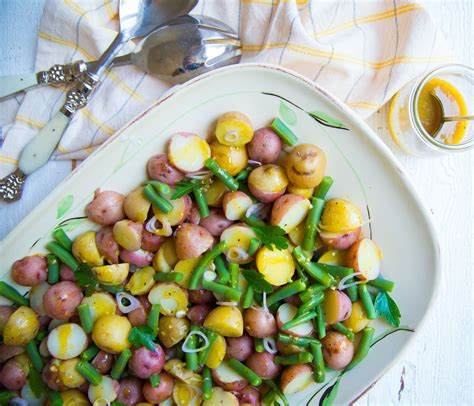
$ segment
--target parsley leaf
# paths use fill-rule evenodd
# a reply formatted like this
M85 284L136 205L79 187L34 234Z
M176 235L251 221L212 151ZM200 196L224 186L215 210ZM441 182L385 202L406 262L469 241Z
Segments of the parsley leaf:
M197 179L190 179L192 180L187 180L181 181L176 183L176 187L174 191L171 196L171 200L174 200L186 195L203 186L203 182L201 180Z
M30 370L28 378L28 383L32 391L36 398L40 398L42 394L46 391L46 387L44 383L43 382L41 375L36 369L32 367Z
M254 270L245 269L241 272L249 284L251 285L255 292L260 293L264 292L266 293L270 293L273 291L272 287L270 283L266 281L261 273Z
M128 339L134 348L138 348L144 346L151 351L153 351L157 348L154 342L154 337L152 329L148 326L142 326L138 327L133 327L129 334Z
M79 286L85 290L85 295L89 296L94 293L97 287L99 287L104 290L113 294L117 293L124 290L122 286L108 285L101 284L96 278L90 266L85 263L81 263L79 266L78 271L75 272L76 281Z
M277 226L272 226L264 224L265 225L257 225L251 226L251 228L264 245L272 252L274 247L279 250L286 249L288 246L288 242L284 235L286 234L284 230Z
M384 318L391 325L395 327L399 327L400 323L400 319L401 315L398 307L394 300L390 297L388 293L384 291L380 291L377 295L374 305L375 306L376 314L378 318Z

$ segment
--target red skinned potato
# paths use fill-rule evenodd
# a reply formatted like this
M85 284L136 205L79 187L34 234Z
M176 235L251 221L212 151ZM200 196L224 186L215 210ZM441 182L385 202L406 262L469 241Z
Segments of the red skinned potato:
M165 362L165 354L161 346L157 345L154 351L151 351L144 347L139 348L134 350L129 362L128 366L130 370L133 374L139 378L144 379L148 379L152 374L160 373L162 369Z
M203 322L206 317L210 312L212 309L212 307L206 304L200 304L192 307L187 311L186 317L195 324L202 326Z
M247 144L247 151L250 159L266 164L273 163L278 159L282 149L282 142L279 136L269 127L265 127L255 131L252 141Z
M15 282L20 285L25 286L34 286L39 284L47 279L48 267L46 258L42 256L27 256L22 259L17 261L13 264L12 271L12 277Z
M188 224L186 223L179 227L176 233L176 252L179 259L184 260L196 258L211 248L213 244L214 240L212 236L204 227L192 224Z
M248 385L248 381L230 367L226 361L224 361L216 368L211 370L212 377L215 383L222 388L227 391L240 391Z
M233 221L227 219L224 214L222 210L218 208L211 208L210 211L209 216L205 218L200 220L200 225L207 229L213 236L221 236L222 232L233 224Z
M246 364L249 368L259 376L264 379L274 379L281 373L282 367L274 362L276 356L267 352L260 353L256 352L247 359Z
M196 224L199 225L201 218L199 211L199 209L196 204L193 204L191 208L188 216L185 221L188 223L192 224Z
M342 250L348 249L350 247L356 242L359 237L361 231L361 227L359 227L351 231L336 233L324 232L324 231L320 233L320 237L323 242L328 248Z
M75 283L67 281L60 282L51 286L43 297L43 305L47 315L54 319L63 320L67 320L76 313L76 308L82 302L83 295L79 287Z
M8 320L11 315L15 310L13 307L5 305L0 305L0 335L3 335L4 328Z
M285 194L276 200L273 205L271 214L270 223L272 225L281 227L287 234L298 226L305 218L310 209L311 204L309 200L297 194Z
M347 295L341 291L328 289L325 293L325 299L323 305L324 312L325 316L325 321L331 325L345 320L350 317L352 310L352 305L351 301Z
M252 199L245 193L240 191L235 191L233 192L229 192L224 195L223 204L223 208L225 215L226 219L233 221L238 220L244 216L248 209L253 203Z
M381 268L381 262L382 256L380 251L373 241L367 237L363 239L359 240L350 247L346 254L346 265L354 269L357 277L363 281L367 281L375 279L379 276Z
M119 247L117 243L114 238L113 234L112 227L106 227L99 230L96 234L96 243L99 253L111 264L117 264L119 261Z
M67 266L61 263L59 273L61 282L62 281L66 281L75 282L75 275L73 271Z
M143 250L139 249L135 251L130 251L123 249L120 252L120 258L122 262L125 262L138 267L144 267L150 265L153 259L154 254Z
M160 378L160 383L156 387L152 387L150 381L146 381L143 387L143 395L147 401L153 404L158 404L168 399L172 394L174 386L174 378L169 374L165 372L162 372L159 374Z
M267 164L255 168L250 174L248 180L248 186L253 196L261 202L266 203L274 202L277 198L284 194L288 185L288 178L283 168L277 165L271 164Z
M111 369L113 365L114 361L114 359L113 355L102 350L97 353L97 354L94 358L91 363L92 366L99 371L102 375L106 375Z
M133 327L138 327L146 324L147 322L147 314L145 310L144 310L142 306L140 306L127 314L127 317Z
M9 345L1 344L0 347L0 363L2 364L9 359L14 357L15 356L24 352L25 352L25 348L19 345Z
M15 359L9 359L5 364L0 374L0 383L8 390L14 391L19 390L26 384L28 373L28 369L23 366Z
M101 192L98 188L94 194L94 199L87 205L85 210L88 218L95 223L102 225L111 225L125 218L124 206L125 196L119 193L112 191L105 191Z
M151 157L147 164L147 169L148 175L150 179L159 181L167 184L173 186L178 182L184 180L184 174L172 166L169 162L166 154L159 154Z
M236 393L240 405L244 405L259 406L261 405L260 396L260 392L256 389L250 386L248 386Z
M290 328L289 330L282 330L282 326L289 321L293 319L296 315L298 308L292 304L288 303L284 303L277 309L276 319L278 327L284 333L293 335L299 337L306 337L310 335L314 330L313 325L311 320Z
M141 248L142 250L147 251L153 253L157 252L165 240L165 237L152 234L145 229L144 229L142 233L142 237Z
M229 358L234 358L242 362L244 361L253 353L254 347L253 339L248 335L244 333L241 337L226 337L226 356Z
M216 298L212 292L204 289L196 289L192 290L188 290L188 298L191 303L198 304L212 304L216 302Z
M253 337L259 338L263 338L272 336L277 330L277 324L273 315L267 310L260 308L252 307L245 310L244 317L244 327L247 333Z
M322 350L325 363L330 368L336 370L343 370L351 361L354 355L354 344L344 335L335 331L329 331L325 337L321 340L323 348Z
M42 371L42 378L44 383L51 389L57 391L64 391L69 389L61 380L59 374L59 366L61 361L57 359L53 358L45 366Z
M305 388L313 382L313 370L311 366L307 364L297 364L288 366L284 369L282 374L280 378L280 384L282 391L285 395L289 395L303 391Z
M139 379L135 377L129 377L124 378L120 382L120 388L117 400L127 406L133 406L140 402L144 402L144 397L142 392L143 388L143 382Z

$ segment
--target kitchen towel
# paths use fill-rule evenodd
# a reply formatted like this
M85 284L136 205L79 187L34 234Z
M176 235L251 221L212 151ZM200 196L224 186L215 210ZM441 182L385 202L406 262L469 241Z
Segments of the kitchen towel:
M345 102L365 119L386 102L406 83L415 77L441 64L452 61L450 51L428 12L417 3L400 0L201 0L191 13L208 15L220 19L239 33L243 44L243 62L261 62L281 65L297 72L316 82ZM124 66L107 71L102 84L86 107L73 117L52 159L84 159L128 121L159 98L171 86L131 66ZM68 63L81 59L87 61L96 60L116 35L118 0L48 0L40 24L35 70L45 70L57 63ZM0 103L1 148L0 153L0 178L12 171L23 147L50 119L64 103L66 88L43 87L31 90L17 103L7 100ZM128 43L123 52L133 51L134 44Z

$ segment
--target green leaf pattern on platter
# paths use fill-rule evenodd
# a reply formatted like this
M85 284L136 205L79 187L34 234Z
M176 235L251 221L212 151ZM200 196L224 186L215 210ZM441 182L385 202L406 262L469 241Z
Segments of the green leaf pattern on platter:
M65 215L71 208L73 204L74 200L74 196L70 194L65 197L59 201L57 209L57 219L59 219Z
M314 118L319 122L324 125L330 126L336 128L347 129L344 124L340 121L334 118L326 113L318 111L315 111L307 113Z
M297 116L295 112L284 102L280 101L279 113L282 118L287 124L291 126L295 126L297 123Z

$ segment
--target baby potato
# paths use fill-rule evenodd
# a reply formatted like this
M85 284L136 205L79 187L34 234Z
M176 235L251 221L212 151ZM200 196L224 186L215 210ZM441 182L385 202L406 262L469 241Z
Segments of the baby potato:
M294 184L289 184L287 188L287 192L290 193L294 194L299 195L307 199L311 199L311 196L312 198L314 192L314 188L299 188L293 185Z
M214 242L214 238L204 227L193 224L183 224L178 229L176 233L176 252L179 259L184 260L193 259L198 257L210 249Z
M353 332L357 333L361 331L366 327L367 327L370 322L368 318L366 313L365 308L360 300L356 300L352 305L352 309L350 317L344 320L343 324Z
M183 382L175 381L172 397L175 404L179 406L197 406L201 405L202 401L202 389L201 391L202 384L199 386L193 385L189 385Z
M232 146L224 145L218 142L219 141L215 141L210 144L211 151L211 155L220 167L228 172L232 176L236 175L246 167L248 158L246 148L243 146Z
M119 285L126 280L129 274L129 263L122 263L118 264L113 264L91 268L96 277L98 281L104 284L109 285Z
M318 259L318 263L341 266L345 266L345 260L346 254L344 251L340 250L330 250L326 252Z
M272 251L264 246L257 251L256 258L256 263L257 269L264 277L266 281L275 286L281 286L287 283L291 282L295 269L295 264L291 253L288 249L278 250L274 247Z
M255 168L250 174L248 180L248 186L253 196L261 202L266 203L270 203L274 201L279 197L285 193L286 188L288 185L288 179L284 169L277 165L271 164L267 164Z
M266 164L273 163L279 158L282 148L282 142L280 137L269 127L265 127L255 131L253 138L249 144L247 144L247 148L250 159Z
M116 310L116 302L114 298L108 293L102 292L95 292L89 296L82 299L82 304L88 304L93 322L94 322L102 316L108 314L115 314Z
M352 308L352 304L348 296L344 293L340 291L328 289L325 293L325 299L323 305L324 313L326 322L331 325L341 321L343 321L350 317Z
M135 251L130 251L123 249L120 252L120 257L121 261L137 267L144 267L150 265L154 256L152 253L142 250L144 249L139 249Z
M132 295L140 295L148 293L154 285L154 280L153 278L155 271L151 266L147 266L143 268L138 270L133 274L128 282L125 287Z
M342 199L331 199L326 202L321 217L319 227L323 232L336 233L346 232L357 229L362 226L362 219L361 214L358 208L350 202Z
M173 207L170 212L166 214L161 211L158 207L152 205L152 209L156 219L162 223L168 223L172 227L180 224L184 222L189 215L190 211L192 207L192 201L188 194L177 199L171 200L169 196L163 196Z
M250 228L243 224L235 224L228 228L222 232L220 240L226 242L230 252L234 247L236 247L245 252L247 252L249 248L250 240L257 237L254 231ZM249 256L243 257L238 256L234 258L234 256L229 252L228 256L231 261L241 264L247 263L252 261L252 257Z
M185 318L178 318L170 316L162 316L159 320L159 328L158 335L161 343L167 348L169 348L175 345L185 338L189 331L190 327L190 322Z
M107 374L111 369L114 363L114 356L111 354L101 350L97 354L93 359L90 364L99 372L103 375Z
M187 311L186 317L195 324L201 326L202 326L203 323L205 319L212 309L212 307L206 304L199 304L194 306ZM0 349L1 351L1 346Z
M103 376L101 381L98 385L94 385L90 384L88 390L88 397L90 402L94 404L96 400L100 399L105 401L104 405L110 404L112 402L117 399L120 388L120 386L118 382L108 376Z
M58 369L59 377L64 385L70 388L77 388L86 382L86 380L76 369L78 363L80 362L80 358L72 358L67 360L61 361Z
M114 224L113 229L113 236L115 240L120 246L129 251L136 251L140 248L141 244L143 228L143 224L131 221L132 220L122 220Z
M128 340L128 336L132 328L132 326L127 317L115 315L116 314L107 314L102 316L95 322L92 334L92 339L97 346L102 350L114 354L118 354L131 346L130 342Z
M24 286L35 286L47 280L48 268L46 257L37 255L35 256L27 256L22 259L15 262L12 267L12 279L18 284Z
M356 242L359 237L361 231L361 227L356 228L356 229L348 231L336 233L324 232L324 231L320 233L320 237L322 241L327 247L340 250L344 250L350 247Z
M201 259L200 255L199 257L190 259L182 260L178 261L174 267L173 272L178 272L183 274L183 278L178 284L183 287L187 288L188 286L189 280L197 265Z
M40 325L37 314L31 309L25 306L21 306L12 313L5 325L3 333L3 340L5 345L19 345L24 346L35 337L39 330Z
M252 199L248 195L243 192L239 191L225 193L223 201L223 208L226 218L233 221L238 220L245 214L248 209L253 203Z
M204 194L205 199L209 206L216 207L221 207L223 200L224 196L229 190L220 180L214 179L207 189Z
M152 387L151 383L148 381L144 383L143 390L143 394L147 401L154 404L160 404L170 398L172 394L174 387L174 378L166 372L162 372L159 374L160 378L160 383L156 387Z
M344 335L336 331L329 331L325 337L321 341L323 348L322 350L325 363L330 368L336 370L343 370L351 361L354 355L354 344Z
M42 379L45 384L51 389L55 391L64 391L68 389L68 388L61 380L59 376L59 367L61 360L53 358L45 365L42 371Z
M85 211L88 218L95 223L102 225L111 225L125 218L125 214L123 208L125 196L119 193L112 191L105 191L101 192L98 188L94 194L94 199L86 206Z
M86 406L90 405L90 404L87 398L83 393L76 389L71 389L60 392L61 400L62 398L62 406ZM49 402L46 406L50 406Z
M47 339L47 346L48 350L52 356L58 359L65 360L71 359L77 357L87 348L88 342L87 336L80 325L73 323L66 323L57 327L50 332Z
M142 392L143 388L143 384L142 380L132 376L120 380L120 389L119 394L117 400L127 406L134 406L145 400Z
M147 251L151 253L153 253L157 252L165 240L165 236L159 236L151 233L144 229L142 235L141 249Z
M244 333L241 337L236 337L234 338L230 337L226 339L226 353L229 358L234 358L242 362L246 360L254 351L254 343L252 338L248 334Z
M165 363L165 354L160 345L156 344L155 349L152 351L143 346L134 350L129 362L128 367L132 374L142 379L147 379L154 374L160 373Z
M302 391L313 382L313 370L311 366L307 364L297 364L288 366L284 369L282 374L280 378L280 384L282 391L284 395L290 395L296 393L298 393Z
M202 169L206 160L211 157L211 150L209 145L206 141L195 134L182 132L174 134L170 139L168 145L168 159L173 166L182 172L186 173L190 173L198 171Z
M96 235L96 244L100 255L104 257L106 261L112 264L117 264L119 261L119 247L117 243L114 239L112 228L111 226L100 229Z
M30 308L34 311L40 316L46 316L47 314L43 302L44 296L48 290L50 286L47 282L43 282L38 285L33 286L30 291L29 295L30 303Z
M125 199L124 204L124 211L126 215L130 220L142 223L146 221L150 207L151 207L151 203L145 196L143 192L144 187L139 187L128 194Z
M212 393L210 399L206 400L205 399L201 406L219 406L223 405L230 406L239 406L239 402L236 396L232 392L226 391L219 387L212 387Z
M364 281L374 280L379 276L381 269L381 262L382 256L380 251L373 241L368 238L366 238L359 240L347 251L346 258L346 266L353 268L356 273L356 277Z
M27 382L27 377L29 372L29 368L21 364L17 359L14 358L7 361L3 367L0 373L0 384L6 389L12 391L16 391L21 389ZM3 404L9 404L7 401Z
M248 381L238 373L229 366L227 361L223 361L217 368L211 370L212 377L215 383L225 390L232 391L239 391L248 385Z
M198 374L191 371L187 369L186 364L178 359L173 358L166 361L163 368L166 372L170 374L179 380L189 385L192 385L200 388L202 385L202 377Z
M167 238L163 244L153 258L152 265L155 270L159 272L170 272L178 262L179 260L177 256L176 249L175 238Z
M310 336L314 329L311 320L297 325L287 330L282 330L282 326L289 321L293 320L295 318L298 308L294 305L289 303L285 303L279 306L277 311L276 318L277 324L279 329L284 332L298 337L306 337Z
M222 210L217 208L211 208L209 212L209 216L203 219L201 219L199 224L205 228L214 236L220 236L224 230L231 226L233 222L227 219L224 214Z
M184 179L184 174L179 171L170 164L166 154L159 154L151 157L147 164L147 169L148 175L150 179L159 181L167 184L173 186Z
M195 289L191 290L188 290L188 293L189 301L194 304L213 304L216 302L216 298L213 292L203 289Z
M206 318L203 324L204 327L216 333L226 337L240 337L243 333L243 326L244 326L242 314L238 307L230 306L218 306L211 311Z
M246 309L244 313L244 327L247 333L253 337L259 338L263 338L270 337L277 331L277 327L276 323L275 318L267 309L251 307Z
M17 345L11 345L1 344L0 347L0 362L1 364L5 363L8 359L12 358L19 354L21 354L25 352L25 348L21 346Z
M254 372L259 376L264 379L273 379L277 377L280 373L282 368L280 365L275 363L275 355L269 353L265 351L261 353L256 352L251 355L247 360L246 365Z
M271 225L278 226L288 233L298 226L305 218L310 209L311 205L309 200L296 194L286 194L279 197L274 203L272 209L270 223Z
M3 335L5 326L8 320L11 315L15 310L12 306L2 305L0 305L0 335Z
M188 299L184 290L180 286L175 283L157 283L150 291L148 295L148 299L151 304L161 304L160 313L166 316L180 316L181 314L185 314L188 304Z
M260 396L260 392L255 388L251 386L248 386L236 393L236 395L240 403L240 405L245 406L259 406L261 405Z
M254 135L250 120L247 116L239 112L233 111L222 114L218 119L215 134L218 141L222 144L230 146L242 146L250 142Z
M211 346L210 353L206 361L205 365L210 368L217 368L222 362L226 354L226 342L224 337L220 335L217 335L217 338Z
M85 262L91 266L99 266L103 265L104 261L103 257L100 253L97 246L96 241L96 233L93 231L88 231L78 236L74 241L72 247L72 252L74 256L77 260L81 262Z
M309 189L318 186L322 179L326 168L326 157L324 151L312 144L300 144L291 150L285 162L285 168L290 182L296 187Z

